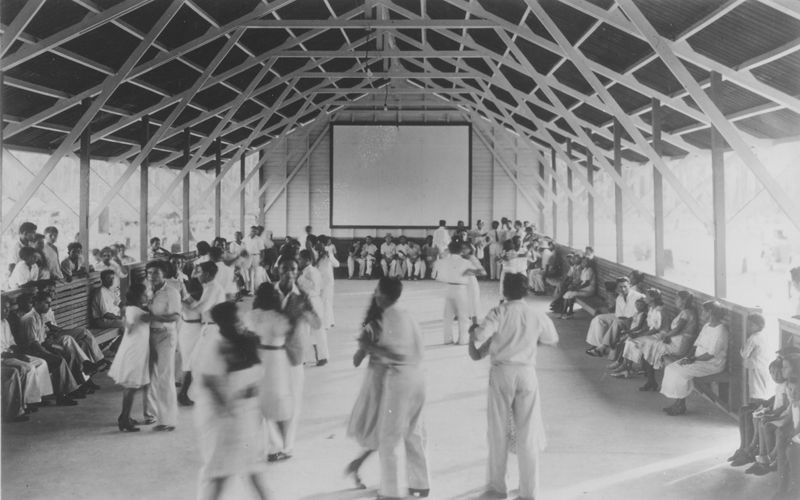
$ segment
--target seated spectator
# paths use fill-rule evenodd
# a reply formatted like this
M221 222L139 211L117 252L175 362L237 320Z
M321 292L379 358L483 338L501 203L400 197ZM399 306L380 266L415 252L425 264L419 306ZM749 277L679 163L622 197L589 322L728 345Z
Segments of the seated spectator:
M117 245L118 249L118 258L121 265L125 266L136 262L136 259L126 254L127 247L124 244L120 243Z
M384 239L384 243L380 246L381 262L381 268L384 276L387 277L394 276L389 272L393 272L396 265L395 257L396 255L396 245L393 241L392 234L387 233Z
M646 307L646 319L644 325L636 329L631 329L628 333L622 349L622 358L619 362L609 366L612 377L631 378L636 367L641 367L643 360L643 355L641 347L643 338L651 336L668 329L669 321L668 315L664 311L662 295L658 289L650 289L645 295L644 300Z
M694 378L720 373L726 369L728 339L729 335L727 327L723 322L727 311L718 301L708 301L702 304L703 315L707 320L689 352L686 356L666 366L662 383L661 392L664 396L675 400L672 405L663 409L670 416L682 415L686 413L685 398L691 393Z
M167 258L172 254L161 246L161 239L157 237L154 237L149 240L148 256L148 260Z
M35 405L42 402L42 398L54 394L47 364L42 358L27 356L17 346L7 319L9 308L8 302L4 300L0 308L2 323L2 330L0 334L0 355L2 359L0 363L4 369L9 368L17 373L22 391L22 403L25 413L37 411ZM7 396L4 391L3 396Z
M108 247L104 247L100 253L100 261L94 265L94 271L112 270L114 273L114 283L112 289L119 300L120 298L120 279L127 277L127 273L124 272L121 266L112 260L113 255L111 249Z
M18 260L12 271L7 283L7 289L11 290L16 289L37 281L39 278L39 269L36 263L37 259L37 250L32 247L22 247L19 251Z
M591 322L586 337L586 342L592 346L585 351L589 356L601 357L606 355L619 338L621 331L629 328L633 317L636 313L636 300L644 297L641 293L631 288L630 281L626 276L616 279L616 290L617 294L613 313L601 314L594 317Z
M372 236L367 235L361 250L361 259L358 261L361 272L360 274L361 278L371 278L378 248L373 242Z
M699 322L694 302L694 295L682 289L677 296L677 306L680 311L670 324L670 329L640 339L639 346L642 352L642 363L647 379L647 383L638 390L642 391L658 391L658 385L655 378L655 371L663 366L665 357L683 358L690 350L697 335Z
M45 246L45 235L38 233L35 236L33 248L36 250L36 262L38 270L38 280L50 280L51 276L49 264L44 252Z
M121 314L120 303L112 289L114 278L114 272L111 270L105 270L100 273L101 286L93 290L90 309L91 323L93 328L116 328L122 330L124 329L124 321Z
M45 240L42 250L49 274L50 279L54 279L60 281L64 279L63 273L60 266L61 261L59 256L59 252L56 244L59 234L58 229L54 226L49 226L45 228L44 233Z
M64 276L68 281L72 278L88 274L88 269L82 255L83 248L81 244L77 242L68 243L68 252L67 257L61 263L61 269Z
M408 252L406 261L407 277L412 280L424 279L426 272L426 265L425 260L422 256L422 250L419 244L411 240L408 244Z
M422 254L426 268L426 273L422 276L425 278L435 278L435 264L439 257L439 249L433 242L433 235L428 235L421 249Z
M390 277L397 277L404 280L407 270L407 261L409 250L407 239L404 235L401 235L397 244L395 247L395 255L391 263Z
M555 285L553 295L554 299L550 304L550 308L552 312L557 312L563 310L564 301L563 297L569 287L573 282L577 283L580 278L580 273L581 269L580 262L580 258L576 258L575 254L569 252L565 257L565 262L567 267L567 271Z
M592 261L585 257L579 260L580 263L577 270L577 277L570 278L569 284L566 291L564 292L561 319L570 319L573 315L573 311L576 298L593 296L596 292L596 276ZM573 258L578 261L578 256ZM575 271L573 271L573 276L575 275Z
M13 272L13 268L19 260L19 251L25 247L33 247L37 230L37 226L30 222L24 222L19 226L18 236L11 248L9 256L9 267L8 269L9 273Z
M619 333L619 339L616 344L612 345L609 354L609 359L614 360L607 367L613 374L624 366L630 366L625 364L622 355L627 340L633 336L635 337L638 333L648 330L647 325L648 304L644 297L636 300L635 306L637 311L628 327L622 326Z
M354 239L348 250L347 266L348 272L348 279L353 279L358 275L357 271L356 266L359 262L361 257L361 251L362 243L359 241Z
M20 313L24 313L19 321L16 331L12 326L12 333L16 334L15 339L22 353L28 356L35 356L45 360L49 369L51 381L57 404L64 406L73 406L78 403L72 398L84 399L88 389L81 388L80 384L86 381L82 372L82 366L73 366L72 370L67 358L75 365L75 358L64 350L46 341L46 328L41 315L47 312L50 306L50 297L45 293L38 293L32 300L30 295L18 297L17 303Z
M101 368L110 366L110 361L106 360L102 350L93 334L87 329L82 327L71 329L67 329L60 327L57 323L52 306L44 315L44 319L47 330L48 338L52 341L71 349L75 347L80 353L81 358L85 361L88 360L98 368ZM47 293L51 300L54 301L56 297L56 288L53 282L49 281L41 284L39 288L40 292ZM100 387L93 387L96 389Z
M800 496L800 450L800 356L794 356L786 359L784 364L790 367L785 371L787 375L787 394L790 406L789 414L791 418L783 428L778 437L776 447L777 469L779 477L779 485L776 498L795 499Z

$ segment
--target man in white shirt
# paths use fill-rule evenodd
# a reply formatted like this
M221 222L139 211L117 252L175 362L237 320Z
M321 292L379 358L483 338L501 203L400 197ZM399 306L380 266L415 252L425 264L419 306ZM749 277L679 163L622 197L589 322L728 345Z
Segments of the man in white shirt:
M360 278L370 278L372 275L373 266L375 261L375 256L378 250L377 246L374 244L371 236L366 236L364 244L361 249L361 257L358 261L360 270Z
M93 328L117 328L123 331L125 326L120 309L120 302L114 293L112 289L114 281L114 272L111 270L103 270L100 276L101 282L101 286L94 290L90 309Z
M244 246L250 256L249 265L242 267L248 271L248 278L246 278L248 289L251 293L255 293L253 287L253 283L255 283L255 275L258 267L261 261L261 254L265 249L264 240L258 235L258 226L251 226L249 236L244 241Z
M148 259L150 260L169 257L172 254L161 246L161 239L157 237L152 237L149 242L148 255Z
M611 345L618 337L620 330L628 328L637 311L635 304L639 298L644 298L644 295L630 287L630 280L626 277L621 277L617 280L617 294L614 312L595 316L590 323L585 342L593 346L585 351L591 356L601 357L608 353Z
M442 259L445 255L451 240L450 234L446 228L446 220L439 220L439 227L434 231L433 236L433 243L439 250L439 259Z
M299 255L299 270L300 274L297 279L297 286L308 298L315 312L320 318L324 318L324 308L321 296L323 281L322 275L313 264L313 256L310 250L300 250ZM308 349L305 354L305 359L309 362L321 366L327 364L329 356L326 325L322 324L317 328L311 328L310 332L313 349Z
M61 262L61 269L64 276L68 282L75 276L84 275L88 273L86 265L82 255L82 245L77 242L70 242L67 247L68 253L66 258Z
M217 272L214 279L218 282L220 286L225 292L226 300L234 300L237 293L237 289L234 277L234 269L223 261L223 252L221 248L217 247L213 247L209 252L210 261L217 265Z
M410 249L405 236L401 235L395 249L396 254L390 270L390 276L405 279L406 271L409 265L408 258Z
M23 247L19 249L18 258L9 278L5 288L9 290L17 289L30 283L37 281L39 276L39 269L36 263L37 259L37 250L31 247Z
M87 360L91 362L96 363L97 367L109 367L111 362L105 359L105 356L96 339L90 330L82 327L74 328L64 328L58 325L55 315L54 308L51 307L44 316L49 339L69 348L69 344L74 344L83 360ZM39 290L49 295L53 302L56 298L56 289L55 284L51 281L40 282Z
M53 388L47 363L41 358L23 354L22 350L17 346L7 319L9 309L8 300L3 300L2 305L2 313L0 317L2 321L2 331L0 331L0 352L3 367L10 367L18 372L22 383L23 403L26 407L31 404L40 403L43 396L53 395Z
M50 274L50 278L61 281L64 277L60 265L60 261L58 249L55 244L58 238L58 229L54 226L50 226L44 229L45 243L42 251L47 262L48 269Z
M10 250L10 253L8 257L9 273L13 272L13 268L19 260L19 251L25 247L33 247L36 238L37 226L30 222L25 222L20 225L18 233L19 237L15 241Z
M381 256L381 265L383 276L389 277L392 270L395 265L396 247L391 234L387 233L383 245L382 243L380 248Z
M538 343L553 345L558 343L558 335L552 322L548 317L525 302L526 278L520 274L509 274L504 278L503 287L505 301L491 310L480 324L472 327L469 340L476 345L490 342L489 353L491 360L488 411L488 446L489 450L487 498L505 498L507 493L506 472L509 447L508 438L509 421L513 421L516 434L516 451L519 469L519 499L539 499L539 452L546 444L541 414L541 400L535 368Z
M455 241L450 243L447 256L437 262L438 270L436 280L447 284L443 316L444 345L456 343L466 345L468 341L469 315L469 304L467 284L467 276L477 274L471 263L461 256L461 244ZM458 323L458 336L453 338L452 326L454 315Z

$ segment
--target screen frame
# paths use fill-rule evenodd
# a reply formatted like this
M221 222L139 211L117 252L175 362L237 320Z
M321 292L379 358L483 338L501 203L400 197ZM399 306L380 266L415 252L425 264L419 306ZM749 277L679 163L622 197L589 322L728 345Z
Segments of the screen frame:
M333 218L334 210L334 150L334 130L336 126L393 126L397 127L408 126L443 127L462 126L467 127L468 163L467 167L468 185L467 206L468 214L465 223L466 227L472 227L472 202L473 164L472 123L467 121L449 122L434 122L411 121L399 123L395 121L338 121L330 123L329 134L329 227L333 229L364 229L391 228L414 229L436 229L439 224L423 225L350 225L334 224ZM457 221L453 221L453 225L447 225L446 228L457 228Z

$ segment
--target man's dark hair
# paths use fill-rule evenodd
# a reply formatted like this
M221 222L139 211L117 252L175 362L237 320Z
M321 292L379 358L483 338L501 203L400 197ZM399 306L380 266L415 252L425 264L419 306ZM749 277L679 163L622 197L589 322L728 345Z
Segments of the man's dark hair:
M201 271L207 274L213 278L217 275L218 267L216 263L208 261L197 264L197 266Z
M454 238L448 245L448 251L452 254L459 254L461 250L461 242L458 240Z
M59 233L58 229L54 226L49 226L44 229L44 234L57 234Z
M403 286L402 282L396 277L380 277L378 284L378 289L394 303L398 300L402 292Z
M517 300L523 298L527 292L527 279L524 275L517 273L512 273L510 274L506 274L503 283L503 295L509 300Z
M33 295L33 299L32 301L34 304L39 303L45 300L51 300L51 297L49 293L45 291L38 291Z
M100 274L101 280L106 278L106 277L110 275L113 276L115 273L115 271L110 269L102 270Z
M29 232L35 232L37 229L37 225L31 222L24 222L20 225L19 230L19 234L21 234Z
M24 260L37 254L37 250L35 248L31 247L23 247L18 251L18 256L20 260Z
M291 258L285 258L287 259L282 259L280 263L279 269L282 270L286 268L291 264L293 263L293 264L297 265L297 261L295 259Z
M439 220L439 225L440 227L444 227L446 224L446 220L442 219Z
M223 253L222 249L218 247L214 246L216 247L211 247L208 252L209 257L212 261L216 262L221 260Z
M207 255L211 247L208 242L204 241L200 241L196 244L196 248L198 256Z
M74 249L82 250L82 244L78 242L72 242L67 245L67 249L69 253L70 252Z
M151 238L150 238L149 242L151 245L156 242L159 242L160 244L161 239L157 237L153 237Z

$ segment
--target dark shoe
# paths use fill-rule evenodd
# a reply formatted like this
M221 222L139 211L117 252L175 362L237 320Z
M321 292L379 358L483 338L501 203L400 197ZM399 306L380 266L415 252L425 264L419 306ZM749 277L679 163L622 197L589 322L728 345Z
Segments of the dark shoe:
M429 496L430 490L428 489L419 489L409 488L409 495L413 497L422 498L426 498Z
M57 401L57 405L60 406L74 406L78 405L78 402L71 398L72 397L65 396Z
M316 366L320 367L325 366L328 362L328 360L326 359L321 359L317 361Z
M195 403L187 396L189 395L179 394L177 398L178 404L181 406L190 407L188 406L193 406Z
M354 460L347 465L345 472L345 476L352 476L355 484L355 489L366 489L366 486L363 482L360 476L359 472L360 460Z
M90 376L96 374L98 370L98 366L95 364L89 361L84 361L82 364L82 369L84 373Z
M756 463L745 470L745 474L752 474L758 476L762 476L772 472L771 468L768 465L760 463Z
M648 382L643 386L639 388L639 391L646 392L650 391L657 392L658 390L658 385L655 385Z
M124 420L118 417L118 427L120 431L127 432L137 432L141 430L135 426L132 419Z
M677 416L684 415L686 412L686 408L685 406L682 406L678 407L670 407L665 409L665 412L670 416Z
M96 365L98 369L98 371L105 371L109 369L112 363L107 359L102 359L96 363Z
M161 432L170 432L175 430L177 428L174 426L167 425L161 424L154 426L153 429L154 431Z
M279 453L272 453L267 455L267 461L270 462L275 462L279 461Z
M145 417L141 424L142 425L151 425L155 423L156 422L156 418L154 417ZM140 424L134 420L134 422L136 422L136 425L140 425Z
M741 457L741 456L746 453L741 449L737 449L732 456L728 457L726 461L731 462Z
M80 389L79 389L69 394L69 397L73 399L84 399L86 398L86 394L84 390Z
M89 389L96 391L101 389L101 387L90 380L83 385Z
M731 466L736 467L742 466L755 461L755 457L748 453L744 453L739 457L735 459L731 462Z
M38 410L38 406L37 406L34 404L29 404L25 409L26 414L36 413Z

